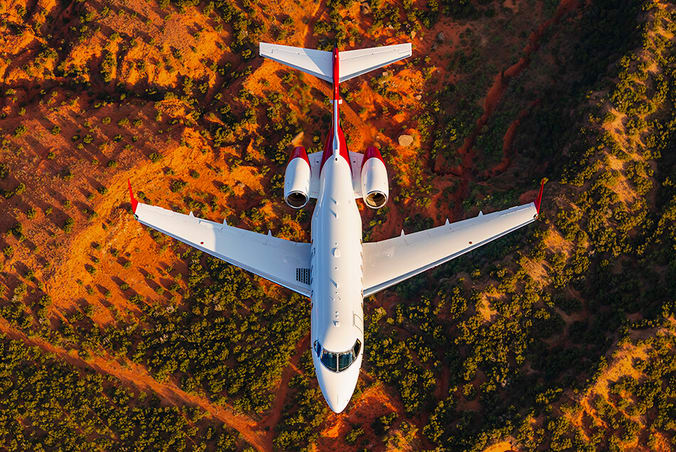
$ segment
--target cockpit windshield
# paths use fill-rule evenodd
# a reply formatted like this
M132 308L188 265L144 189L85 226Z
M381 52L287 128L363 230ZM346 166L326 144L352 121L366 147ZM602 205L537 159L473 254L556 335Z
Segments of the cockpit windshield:
M352 362L353 362L354 358L351 352L346 352L348 353L343 353L339 354L338 361L338 367L339 371L342 371L348 368Z
M314 348L315 352L324 366L334 372L340 372L347 369L357 358L359 355L361 347L361 343L358 338L351 350L340 353L330 352L324 349L318 341L315 341L313 349Z

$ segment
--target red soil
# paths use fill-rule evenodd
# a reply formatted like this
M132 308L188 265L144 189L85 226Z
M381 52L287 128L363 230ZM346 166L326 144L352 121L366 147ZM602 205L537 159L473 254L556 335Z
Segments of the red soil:
M505 171L510 165L513 152L513 141L521 121L527 116L530 111L539 101L537 100L532 102L518 114L516 119L509 126L503 138L503 158L499 163L489 170L486 170L481 176L482 178L487 177L493 177Z
M530 64L530 57L539 47L541 37L546 30L560 21L563 16L578 7L580 0L561 0L554 16L540 25L537 30L531 33L528 39L528 43L524 49L523 54L519 60L496 75L493 83L487 92L484 101L484 112L477 122L471 134L466 138L461 147L457 151L462 160L461 169L458 173L452 169L447 169L449 173L458 175L462 178L461 187L457 192L458 202L456 202L456 213L462 214L461 202L467 195L467 191L472 175L473 162L476 157L476 153L473 146L482 129L486 124L498 105L511 79L523 71ZM502 162L496 168L489 170L490 174L494 175L500 172L500 168L505 167L509 164ZM514 130L508 130L506 139L510 144L517 127L513 123ZM519 115L524 114L522 111Z

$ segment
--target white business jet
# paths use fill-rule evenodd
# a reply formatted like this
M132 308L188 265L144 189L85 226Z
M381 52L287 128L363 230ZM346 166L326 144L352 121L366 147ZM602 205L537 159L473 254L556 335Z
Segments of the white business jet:
M293 150L285 172L284 199L291 208L300 209L313 197L317 200L311 223L311 243L300 243L240 229L229 225L178 213L138 202L129 186L132 208L139 222L200 250L310 298L311 302L311 351L319 385L330 408L338 414L345 409L355 389L365 350L364 337L363 299L420 273L450 260L535 221L539 213L543 186L534 202L497 212L486 214L422 231L377 242L362 243L362 222L355 198L361 198L368 208L379 209L385 205L389 194L386 166L378 149L370 145L363 154L348 151L340 122L339 108L340 104L339 83L411 56L411 43L348 51L323 51L264 43L260 43L260 55L325 80L333 84L333 120L323 151L309 154L301 145Z

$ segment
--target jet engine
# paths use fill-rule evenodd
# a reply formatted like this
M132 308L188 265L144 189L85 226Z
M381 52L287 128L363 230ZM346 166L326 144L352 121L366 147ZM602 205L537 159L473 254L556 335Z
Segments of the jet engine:
M369 146L365 151L362 163L361 176L361 187L363 200L367 206L373 209L378 209L384 206L387 201L389 193L387 171L381 155L378 149L373 146Z
M308 157L305 148L301 146L297 146L292 152L285 172L284 191L284 199L289 206L295 209L300 209L306 205L309 199L309 194L311 175L311 171Z

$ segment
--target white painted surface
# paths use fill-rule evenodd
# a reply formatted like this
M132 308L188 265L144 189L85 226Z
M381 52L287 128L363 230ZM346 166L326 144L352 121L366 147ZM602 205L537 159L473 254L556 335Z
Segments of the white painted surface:
M412 55L412 43L401 44L346 51L339 52L340 63L339 70L340 83L358 76L408 57Z
M410 234L405 235L378 242L363 244L364 260L364 296L368 296L452 259L534 221L537 214L534 202L505 210L484 215Z
M233 227L188 215L180 214L155 206L139 203L135 213L139 222L214 256L306 296L310 296L310 286L296 281L296 267L307 267L310 259L310 244L290 241Z
M260 42L259 47L259 55L281 63L329 82L333 82L332 61L332 52L301 48L276 44ZM339 70L339 81L342 82L403 59L412 55L412 43L407 43L388 46L384 46L339 52L340 65Z
M362 195L365 203L369 208L374 208L365 201L367 196L374 193L381 193L385 198L385 203L389 197L389 188L387 170L382 160L374 157L367 160L361 170L360 182ZM378 208L382 207L381 204Z
M288 163L285 171L284 188L284 199L288 200L289 195L293 193L299 193L305 196L306 199L305 204L309 198L311 175L311 170L310 166L306 160L300 157L296 157ZM290 206L295 208L295 206Z

